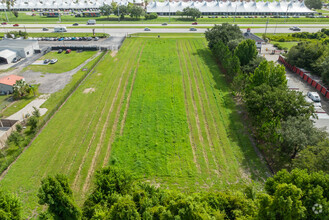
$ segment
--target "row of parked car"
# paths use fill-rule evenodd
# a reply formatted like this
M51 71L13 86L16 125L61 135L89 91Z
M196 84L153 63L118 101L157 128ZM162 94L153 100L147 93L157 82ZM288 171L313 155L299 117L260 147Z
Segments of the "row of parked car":
M61 37L57 38L47 37L44 37L40 38L31 38L33 39L41 41L98 41L99 39L99 37Z

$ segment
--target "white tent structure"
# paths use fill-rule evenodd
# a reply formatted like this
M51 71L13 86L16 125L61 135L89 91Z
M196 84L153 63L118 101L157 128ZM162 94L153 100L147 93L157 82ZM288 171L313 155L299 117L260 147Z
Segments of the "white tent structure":
M192 1L184 2L159 2L155 1L148 4L147 9L147 13L156 13L160 15L174 15L177 11L181 11L185 8L189 7L199 9L203 15L284 15L303 15L314 14L315 12L306 7L304 2L299 1L295 0L293 1L280 1L266 2L262 1L256 2L252 1L246 2L248 1L219 1L205 2L207 1L199 2Z
M138 5L142 5L144 4L144 0L16 0L14 4L11 8L15 10L23 11L38 10L58 10L56 9L65 10L76 10L93 9L97 9L104 4L110 4L113 2L115 2L121 5L126 5L129 3L137 4ZM2 2L0 2L0 10L2 11L6 9L6 4Z

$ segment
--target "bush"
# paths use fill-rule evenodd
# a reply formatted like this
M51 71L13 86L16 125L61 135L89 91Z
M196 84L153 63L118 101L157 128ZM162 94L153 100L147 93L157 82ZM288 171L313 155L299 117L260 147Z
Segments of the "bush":
M148 14L145 14L145 19L148 20L154 19L158 18L158 17L157 13L152 13Z
M22 127L21 124L16 124L16 131L20 133L22 131Z

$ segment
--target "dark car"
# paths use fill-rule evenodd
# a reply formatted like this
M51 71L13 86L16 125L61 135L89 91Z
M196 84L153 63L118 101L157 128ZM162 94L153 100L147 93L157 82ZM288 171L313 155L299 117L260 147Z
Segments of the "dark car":
M18 62L18 61L22 59L20 58L22 57L18 56L16 57L11 61L14 63Z
M60 49L59 48L58 53L62 53L63 51L64 50Z
M50 29L46 28L41 29L44 31L48 31Z
M51 61L49 59L45 59L44 62L44 64L47 64Z
M79 24L78 23L74 23L73 26L78 26Z

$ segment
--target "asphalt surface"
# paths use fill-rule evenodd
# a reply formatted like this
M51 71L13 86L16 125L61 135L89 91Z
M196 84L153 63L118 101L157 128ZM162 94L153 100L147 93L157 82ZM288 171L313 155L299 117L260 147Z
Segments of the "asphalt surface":
M88 26L91 28L68 28L66 33L92 33L94 28L96 33L105 33L109 34L113 36L121 36L129 34L149 32L154 33L204 33L208 28L199 28L198 29L198 25L184 24L175 24L171 26L180 26L183 28L156 28L152 29L152 25L153 26L161 27L161 24L122 24L118 25L105 25L114 27L119 25L121 28L100 28L100 26ZM42 31L42 27L46 27L59 26L64 27L69 25L61 24L63 25L49 24L45 25L41 24L37 25L34 26L30 25L29 26L25 25L25 27L40 27L40 29L26 29L23 27L16 28L6 29L0 27L0 32L5 33L9 31L20 31L18 30L26 31L30 33L49 33L54 31L50 27L50 31ZM296 33L288 28L294 26L302 26L300 25L291 25L291 24L284 28L280 27L276 29L275 25L268 26L267 31L265 27L261 28L256 28L252 29L252 33L265 33L265 31L268 33ZM316 27L319 25L308 26L300 29L301 31L310 32L315 32L319 31L323 27L329 27L328 25L324 25L320 27ZM144 31L144 27L149 27L151 31ZM193 27L197 29L197 31L190 31L190 27ZM247 29L242 27L244 26L241 25L241 29L244 33ZM200 24L199 26L203 26L208 24ZM129 28L123 28L125 26L129 26ZM132 26L136 26L136 28L131 28ZM256 24L255 24L255 26L261 26Z

